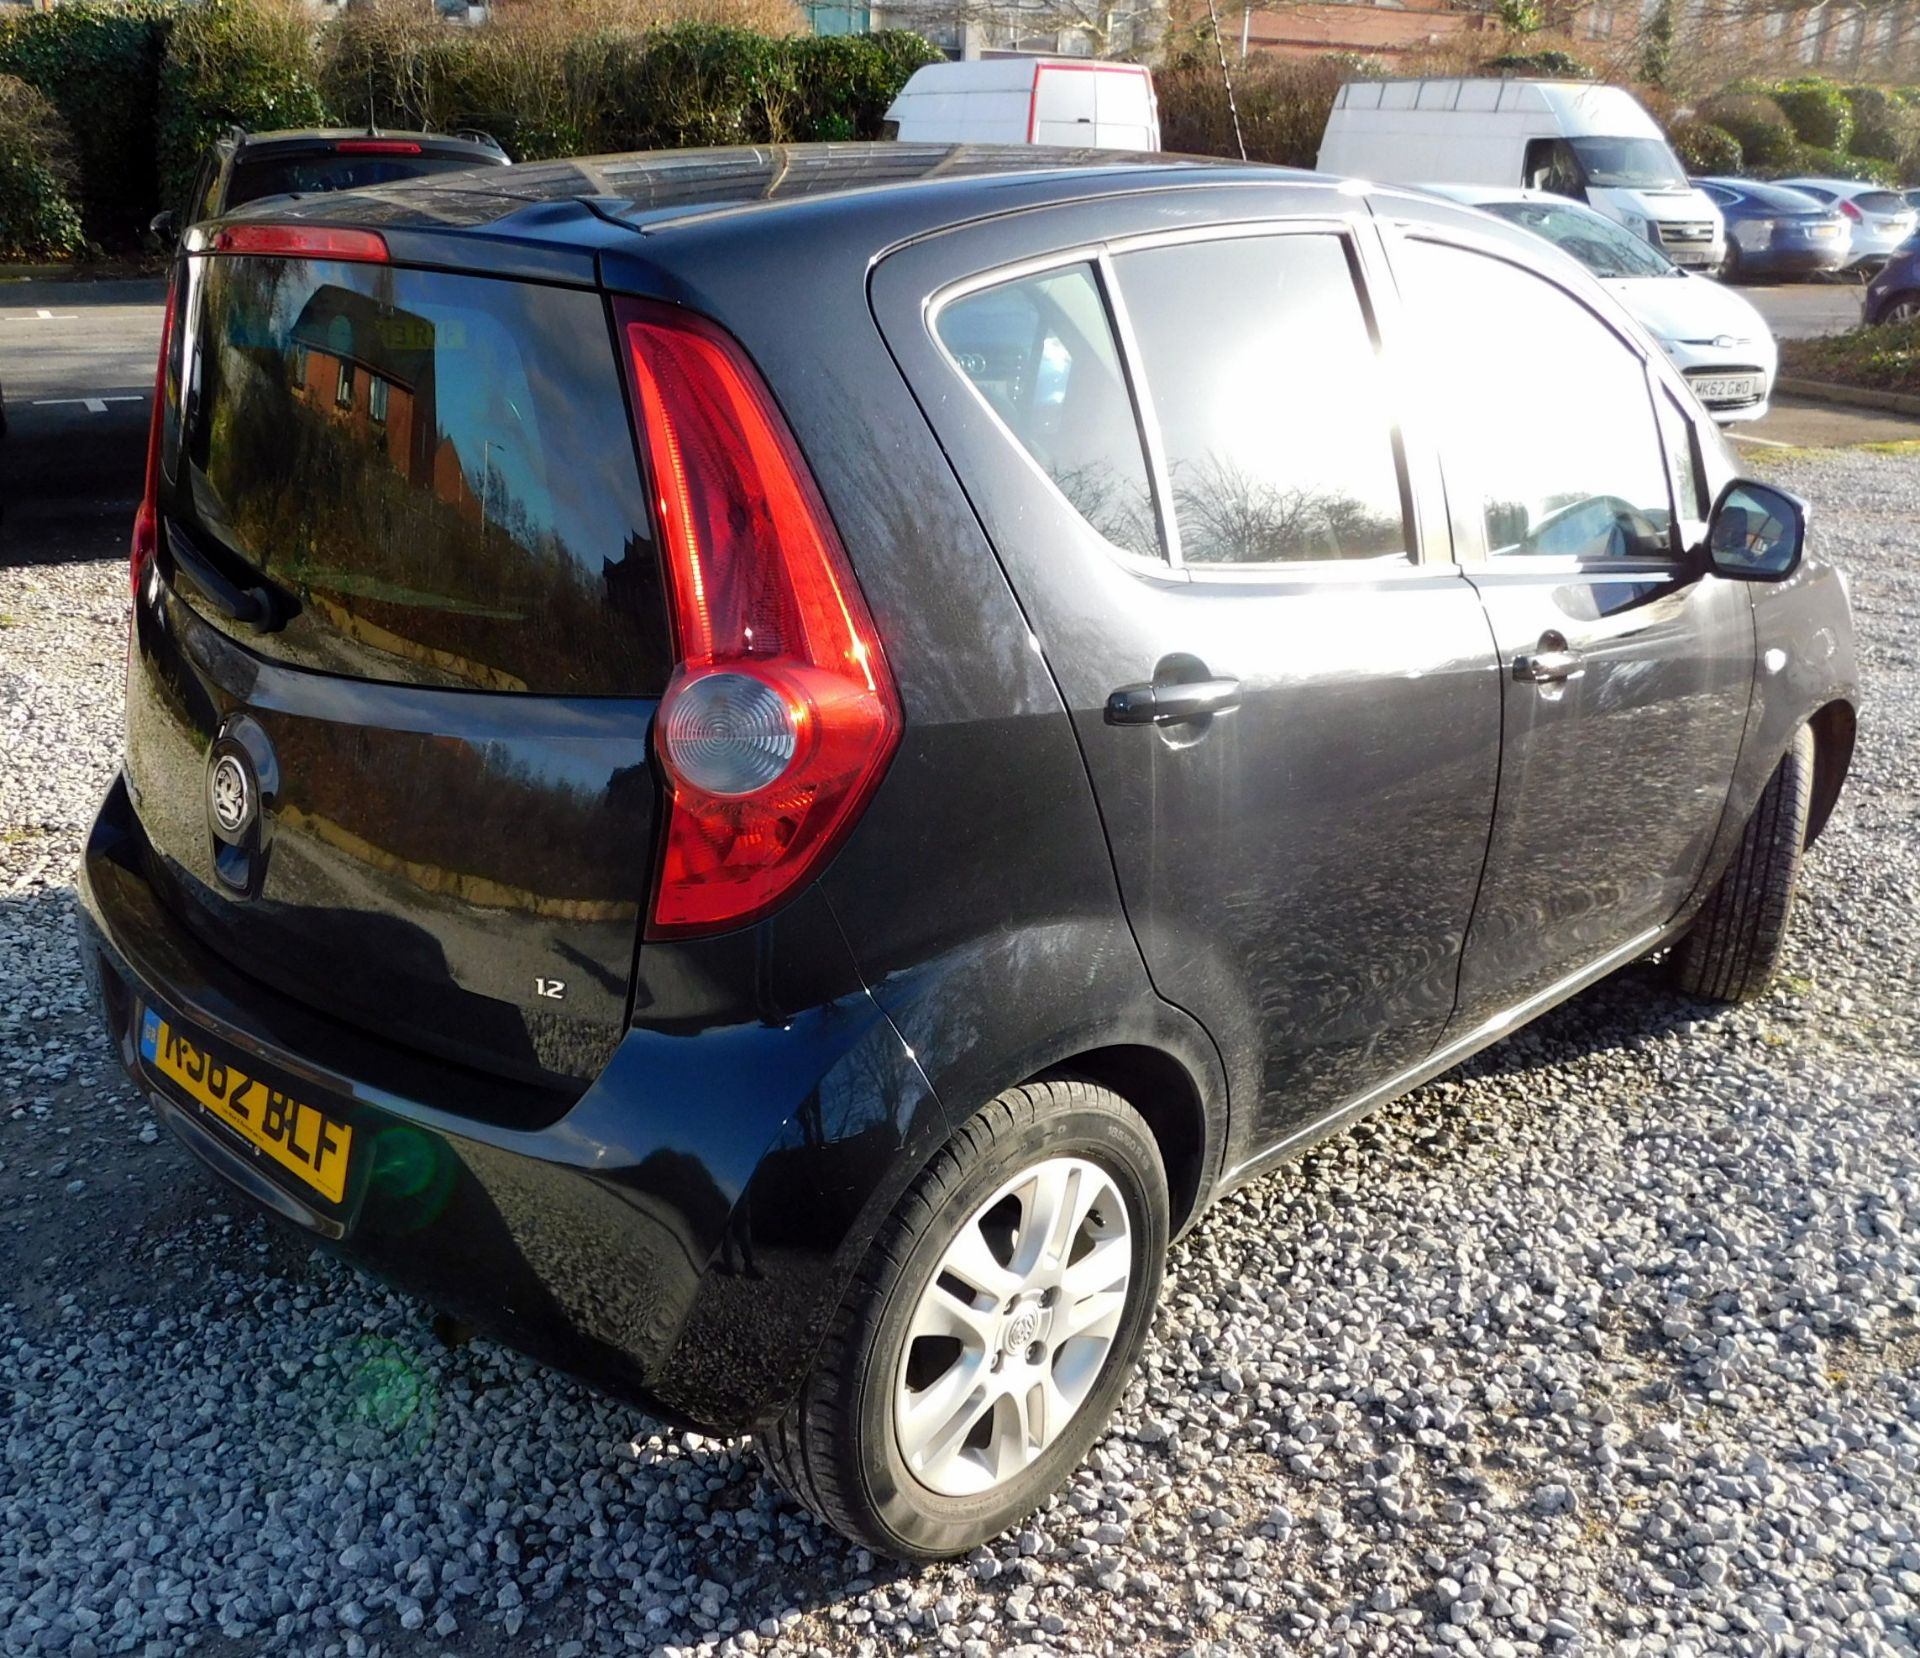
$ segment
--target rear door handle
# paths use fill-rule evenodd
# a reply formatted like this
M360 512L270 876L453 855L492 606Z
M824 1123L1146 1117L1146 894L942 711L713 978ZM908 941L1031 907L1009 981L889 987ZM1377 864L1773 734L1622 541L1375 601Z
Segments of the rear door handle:
M1548 648L1516 657L1513 666L1513 677L1517 680L1540 684L1559 683L1580 677L1584 672L1584 660L1577 652L1564 648Z
M1240 695L1240 681L1228 677L1181 683L1139 684L1116 689L1108 697L1105 709L1106 723L1117 725L1164 725L1193 720L1237 706Z

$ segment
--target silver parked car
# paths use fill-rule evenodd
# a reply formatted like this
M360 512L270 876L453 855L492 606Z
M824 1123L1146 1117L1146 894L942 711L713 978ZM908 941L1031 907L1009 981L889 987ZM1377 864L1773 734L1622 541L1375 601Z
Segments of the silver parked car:
M1871 272L1880 268L1920 222L1920 213L1901 193L1867 182L1845 179L1796 177L1773 181L1779 185L1798 191L1835 207L1851 224L1852 238L1848 270Z

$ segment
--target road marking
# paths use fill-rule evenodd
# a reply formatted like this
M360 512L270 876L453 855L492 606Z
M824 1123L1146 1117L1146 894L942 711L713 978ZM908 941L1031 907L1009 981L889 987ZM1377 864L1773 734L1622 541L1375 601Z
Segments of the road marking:
M1796 447L1790 443L1741 433L1728 433L1727 435L1734 441L1784 449Z
M70 313L57 315L49 309L37 309L32 316L21 315L9 316L4 320L11 321L77 320L77 314Z
M82 405L89 413L102 414L107 413L107 404L115 402L142 401L145 394L115 394L104 396L35 400L33 406Z

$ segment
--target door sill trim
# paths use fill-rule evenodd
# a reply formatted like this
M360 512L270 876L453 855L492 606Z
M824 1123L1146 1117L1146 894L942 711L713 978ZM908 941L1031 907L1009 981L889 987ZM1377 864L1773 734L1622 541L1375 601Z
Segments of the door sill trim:
M1379 1105L1408 1092L1506 1036L1541 1013L1640 956L1648 953L1684 928L1669 923L1647 929L1579 969L1476 1026L1380 1084L1352 1098L1227 1171L1213 1193L1214 1199L1252 1180Z

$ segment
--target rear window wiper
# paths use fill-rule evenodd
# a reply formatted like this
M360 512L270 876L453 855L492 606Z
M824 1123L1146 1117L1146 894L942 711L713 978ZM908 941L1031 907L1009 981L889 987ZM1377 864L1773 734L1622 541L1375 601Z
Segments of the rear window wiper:
M166 543L170 561L176 574L184 575L197 592L226 618L261 633L280 630L289 618L288 609L267 586L259 585L243 588L228 578L178 524L168 521Z

